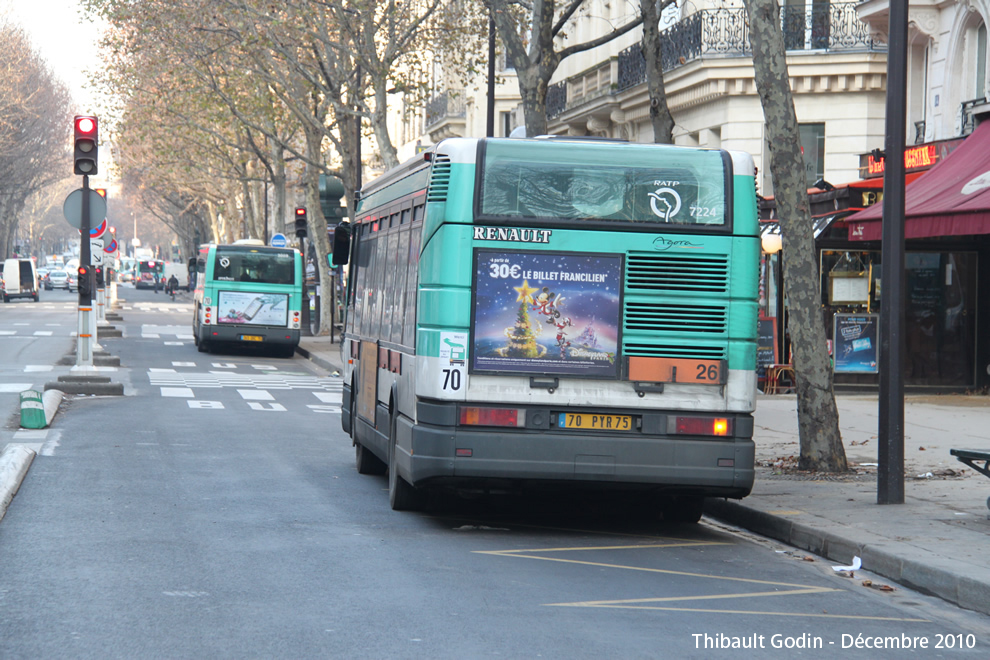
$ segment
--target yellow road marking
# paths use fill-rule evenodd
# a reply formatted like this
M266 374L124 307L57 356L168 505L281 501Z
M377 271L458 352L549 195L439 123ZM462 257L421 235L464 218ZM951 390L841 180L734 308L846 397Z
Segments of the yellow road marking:
M814 613L735 610L656 606L648 603L735 599L739 598L806 595L842 591L836 588L810 586L801 584L737 577L705 574L682 571L544 556L540 554L559 552L646 549L723 545L733 545L728 542L702 541L694 542L684 542L635 545L594 546L484 551L472 551L478 554L520 558L653 573L790 588L782 591L771 591L725 594L604 601L581 601L569 603L549 603L544 606L561 607L581 607L615 609L630 609L728 614L743 614L760 615L909 622L927 622L927 619Z
M485 554L550 561L564 563L647 572L691 577L767 585L793 587L801 589L806 588L806 585L746 578L721 576L666 569L652 568L578 560L523 554L518 554L526 550L507 550L505 551L473 551L479 554ZM590 548L574 548L571 550L592 549ZM676 547L674 546L662 545L657 547ZM650 547L648 546L631 546L635 547ZM598 549L610 549L607 547ZM625 548L630 546L619 546Z
M870 616L860 615L848 615L821 613L784 612L768 611L733 610L715 609L642 606L608 605L594 605L594 607L609 609L633 609L666 611L689 612L724 614L743 614L767 616L809 617L818 618L847 619L879 621L913 622L926 623L931 621L926 619ZM579 604L551 604L548 606L583 606Z
M820 593L837 591L837 589L822 587L806 587L808 588L783 591L751 592L742 593L673 597L651 598L605 601L587 601L568 603L551 603L546 605L553 606L584 607L612 607L631 606L643 603L652 603L703 600L713 600L752 597L761 597Z

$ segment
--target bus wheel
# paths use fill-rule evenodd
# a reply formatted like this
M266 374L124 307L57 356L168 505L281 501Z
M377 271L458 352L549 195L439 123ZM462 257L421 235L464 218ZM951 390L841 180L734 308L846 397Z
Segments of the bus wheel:
M703 514L704 500L702 497L674 497L664 502L662 509L664 521L670 523L676 523L693 524L698 523Z
M388 466L368 449L359 443L355 442L355 455L357 471L363 475L383 475L386 473Z
M200 353L208 353L210 349L209 344L205 339L200 339L197 345L197 348Z
M397 414L393 413L390 424L388 477L389 495L389 503L392 510L399 511L415 511L422 508L422 493L412 486L398 474L397 461L396 433L397 429Z

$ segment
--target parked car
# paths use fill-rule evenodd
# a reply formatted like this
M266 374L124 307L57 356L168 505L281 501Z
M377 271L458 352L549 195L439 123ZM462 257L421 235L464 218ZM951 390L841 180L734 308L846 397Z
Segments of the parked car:
M67 288L70 292L74 292L78 291L77 272L73 271L67 271Z
M69 281L69 274L63 270L53 270L48 275L47 289L63 289L70 290Z

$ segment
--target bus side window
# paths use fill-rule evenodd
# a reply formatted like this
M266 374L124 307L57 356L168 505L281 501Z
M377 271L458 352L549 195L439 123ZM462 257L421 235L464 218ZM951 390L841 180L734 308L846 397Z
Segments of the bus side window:
M403 257L408 254L410 233L408 225L403 225L399 238L397 249L393 250L396 256L397 265L394 269L394 280L392 288L395 296L394 310L391 317L391 327L390 340L394 343L402 343L403 338L402 334L406 311L406 302L408 295L406 288L407 271ZM402 213L404 217L410 214L407 210Z
M381 324L386 296L385 288L387 281L385 277L387 270L388 234L381 231L377 241L376 262L373 271L372 278L374 285L373 295L374 303L370 311L371 317L368 332L376 337L380 335ZM386 224L383 220L382 225Z
M410 233L407 262L408 266L405 284L406 288L406 294L404 302L405 307L402 337L402 344L414 348L416 341L416 315L418 276L418 265L422 228L422 223L412 226ZM417 219L422 219L424 207L420 206L414 209L414 224Z

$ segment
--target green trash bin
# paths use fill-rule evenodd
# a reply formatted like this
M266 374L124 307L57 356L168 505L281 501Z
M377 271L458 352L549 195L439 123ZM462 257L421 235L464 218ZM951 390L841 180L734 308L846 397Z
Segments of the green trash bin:
M28 390L20 393L21 420L20 427L30 429L41 429L47 427L47 422L42 393L35 390Z

